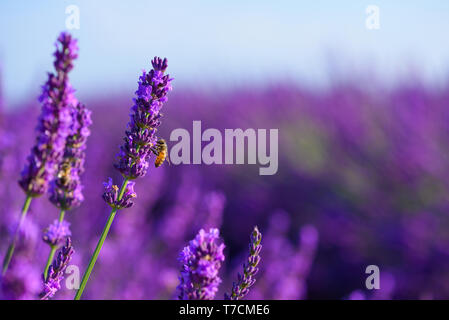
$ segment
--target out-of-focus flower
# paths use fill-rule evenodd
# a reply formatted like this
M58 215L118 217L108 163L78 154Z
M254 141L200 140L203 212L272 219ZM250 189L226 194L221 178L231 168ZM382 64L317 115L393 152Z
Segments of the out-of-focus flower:
M41 285L40 274L35 264L31 262L23 256L17 255L16 259L11 263L8 274L7 274L0 278L0 298L4 300L28 300L35 299L41 289Z
M57 174L51 184L50 193L50 201L58 207L64 210L69 210L80 205L84 198L82 192L82 186L80 177L84 170L85 152L87 139L90 134L89 126L92 124L91 117L91 112L83 105L79 103L71 108L71 113L72 123L70 129L70 133L67 138L63 157L62 161L59 165Z
M196 217L197 217L199 197L201 196L201 191L195 183L191 183L199 176L190 174L183 174L176 186L176 194L171 201L171 207L164 213L157 229L160 238L164 240L164 246L171 249L177 254L181 246L185 243L186 239L190 238L202 227L201 223L195 223ZM172 231L176 229L176 233Z
M42 93L39 100L42 104L42 109L36 130L37 134L36 144L32 149L21 175L19 183L23 190L29 195L36 197L46 193L50 182L53 178L56 169L63 155L66 139L69 133L69 129L71 121L70 110L70 106L76 105L77 102L73 94L74 92L69 82L68 73L73 67L73 60L77 58L77 47L76 40L68 33L62 32L57 40L54 65L56 72L48 74L48 79L46 83L42 88Z
M243 268L243 275L238 274L238 279L237 283L233 283L232 291L230 295L225 294L225 300L239 300L245 297L248 293L251 286L253 286L256 281L255 276L259 270L257 267L260 261L260 252L262 248L261 242L262 238L262 234L261 234L256 226L251 234L250 240L249 251L249 255L247 261Z
M9 150L12 149L14 142L13 136L6 132L0 126L0 175L2 172L4 159ZM1 96L0 98L0 103L1 101Z
M31 259L33 257L36 246L37 241L38 241L41 234L42 229L38 226L32 217L23 221L16 246L17 253L21 255L21 256L25 256ZM10 222L8 228L8 233L12 235L17 228L17 222Z
M30 219L25 220L20 231L20 237L16 244L15 257L11 262L7 273L0 277L0 299L6 300L26 300L35 299L42 287L42 283L40 273L40 266L35 263L36 245L40 232L40 231L32 216Z
M58 246L66 237L71 236L70 225L71 224L67 222L63 220L63 221L54 220L54 222L48 226L46 230L44 232L43 241L50 245L51 246Z
M307 291L306 283L314 260L319 240L319 235L317 229L311 225L306 225L301 228L299 233L300 243L300 247L296 254L287 262L285 271L276 283L275 287L273 289L275 297L282 300L293 300L304 299Z
M57 257L49 268L47 277L44 281L44 288L41 294L41 300L47 300L55 295L56 292L61 289L60 283L64 278L64 272L74 253L70 237L66 241L66 245L62 247Z
M130 208L134 204L132 200L138 196L134 191L134 187L135 183L133 181L129 181L126 187L122 198L119 201L119 187L113 184L112 178L109 178L108 182L103 183L105 190L103 194L103 200L113 208L117 209Z
M351 292L348 297L347 300L366 300L366 296L362 290L356 290L352 292Z
M226 202L226 197L223 192L215 191L211 191L204 197L204 201L206 209L206 215L204 224L203 228L207 229L213 227L220 227L222 223L223 216L223 212Z
M179 256L179 260L182 264L180 283L178 286L178 298L182 300L210 300L214 299L216 293L221 280L218 274L221 265L225 258L223 252L225 246L223 243L219 244L219 230L212 228L207 232L201 229L194 240L190 241L189 245L182 250Z
M132 109L126 135L124 139L125 143L120 147L120 151L118 155L118 162L114 165L122 174L125 178L134 179L145 175L149 164L149 159L152 152L151 149L155 146L157 141L156 132L160 124L160 110L163 104L167 99L166 95L171 88L171 80L169 75L163 75L167 68L167 59L163 59L156 57L152 60L153 69L146 74L145 70L139 79L138 88Z

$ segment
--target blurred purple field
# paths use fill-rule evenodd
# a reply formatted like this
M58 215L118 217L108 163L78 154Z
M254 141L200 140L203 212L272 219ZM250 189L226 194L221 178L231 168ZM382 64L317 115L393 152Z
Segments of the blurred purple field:
M145 177L136 181L137 198L133 208L119 211L83 297L88 299L174 299L180 266L177 260L179 252L201 228L218 227L226 247L224 264L219 274L223 280L217 299L230 290L247 255L249 235L256 224L263 234L260 271L248 299L428 299L449 297L449 204L448 200L449 86L437 89L424 86L417 79L387 90L378 84L369 87L349 82L321 90L310 90L287 82L264 86L227 89L176 89L176 79L169 100L165 106L160 135L168 138L173 128L191 129L193 120L201 120L204 128L279 128L279 170L274 176L259 176L257 165L165 165L157 169L151 168ZM73 246L76 252L72 261L83 272L111 209L102 200L103 183L109 177L119 180L119 174L112 165L121 143L133 97L132 91L107 96L91 96L85 103L92 111L93 124L87 146L86 170L82 177L85 200L79 208L67 213L66 218L71 224ZM31 96L30 102L18 109L1 109L0 172L0 257L6 252L11 230L18 218L24 195L17 182L34 138L39 105ZM34 200L6 281L2 285L2 299L35 299L41 288L41 275L49 249L42 239L42 230L58 216L58 211L44 196ZM381 272L381 290L367 290L365 268L370 264L378 265ZM75 292L62 286L55 299L72 299Z

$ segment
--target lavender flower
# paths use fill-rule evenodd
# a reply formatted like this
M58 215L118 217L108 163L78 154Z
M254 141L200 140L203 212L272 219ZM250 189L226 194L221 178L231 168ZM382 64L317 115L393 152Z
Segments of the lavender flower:
M167 99L166 94L171 88L171 80L168 75L163 75L167 68L167 59L163 59L156 57L152 60L153 69L146 74L145 70L139 79L138 88L136 92L137 98L134 99L134 105L124 140L125 142L120 148L118 156L118 161L115 165L116 169L120 171L125 178L134 179L145 175L149 165L149 160L151 153L151 148L157 143L156 131L160 124L160 110L163 104Z
M128 208L134 205L133 204L132 199L137 197L137 195L134 191L134 187L135 183L132 181L128 182L122 198L119 201L119 190L118 186L113 184L112 179L113 178L109 178L108 182L103 183L105 190L103 195L103 199L113 208L118 210L124 208Z
M84 166L85 152L87 139L90 134L89 126L92 124L91 117L91 112L83 105L79 103L71 108L71 113L72 123L70 129L70 133L67 138L63 158L58 167L58 172L50 187L50 201L63 210L67 210L79 206L84 199L82 193L82 187L80 177L84 170Z
M44 288L41 294L41 300L47 300L55 295L56 292L61 289L60 283L64 278L64 272L74 253L70 237L66 241L66 245L62 248L58 255L57 259L54 260L52 265L49 268L47 277L44 280Z
M71 236L71 232L69 228L70 227L70 223L63 221L54 220L54 222L48 226L46 230L44 232L43 241L50 245L51 246L58 246L66 237Z
M77 47L76 40L72 38L70 34L62 32L57 40L54 65L56 72L48 74L48 79L46 83L42 88L42 93L39 100L42 104L42 109L38 125L36 129L37 133L36 145L31 149L31 153L28 158L28 162L23 169L19 183L22 188L29 196L36 197L46 193L48 186L63 155L66 138L69 133L69 128L71 121L69 106L77 104L73 94L74 91L69 82L68 74L73 67L73 60L77 58Z
M180 283L178 286L178 298L182 300L213 300L218 289L218 286L221 282L218 273L222 263L225 258L223 252L225 244L218 244L219 240L219 230L212 227L208 233L201 229L194 240L190 241L189 245L182 250L179 256L179 260L182 264Z
M138 90L134 93L138 96L134 100L134 105L124 140L125 142L120 148L118 156L118 162L114 165L117 170L119 170L124 178L121 189L112 183L112 178L105 185L105 191L102 198L113 208L107 222L81 282L80 288L75 296L76 301L80 299L84 291L86 285L107 235L116 213L119 209L131 207L133 205L132 198L136 198L136 194L133 189L134 184L131 180L144 176L149 165L148 161L158 140L156 136L156 131L160 124L160 110L163 103L167 101L166 95L171 88L171 80L168 75L163 75L167 68L167 59L163 59L156 57L152 60L153 69L146 74L145 70L139 80Z
M262 234L261 234L256 226L253 231L251 235L251 241L249 247L249 254L247 262L243 268L243 275L238 274L238 279L237 283L233 283L232 291L230 295L225 294L225 300L239 300L245 297L248 293L250 288L256 281L255 276L259 270L257 267L260 261L260 252L262 248L261 242L262 238Z

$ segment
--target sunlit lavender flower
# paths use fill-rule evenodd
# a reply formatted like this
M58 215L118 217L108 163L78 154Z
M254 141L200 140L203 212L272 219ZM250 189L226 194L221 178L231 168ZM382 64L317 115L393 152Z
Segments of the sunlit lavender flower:
M55 295L56 292L61 289L60 283L64 278L64 272L74 253L70 237L66 241L66 245L62 247L58 255L57 259L54 260L52 265L49 268L47 277L44 280L44 288L41 294L41 300L47 300Z
M134 204L132 200L138 196L134 191L134 186L136 184L132 181L128 182L122 198L119 201L119 187L113 184L112 178L108 178L108 182L103 183L105 190L103 197L104 201L109 204L112 208L121 209L130 207Z
M156 131L160 124L160 110L163 104L167 99L166 94L171 88L171 80L168 75L163 75L167 68L167 59L163 59L156 57L152 60L153 69L146 74L145 70L139 79L138 88L132 109L132 112L124 140L125 142L120 148L118 156L118 162L114 165L122 174L125 178L134 179L145 175L149 164L149 160L151 153L151 148L157 143Z
M80 176L84 171L85 152L87 139L90 134L89 126L92 124L91 117L91 112L83 105L79 103L71 108L72 123L70 127L70 133L67 138L62 161L59 165L57 174L51 184L50 191L50 201L58 207L64 210L68 210L74 207L79 206L84 199L82 192L82 185L80 180Z
M42 93L39 100L42 104L42 110L38 122L36 144L32 149L21 175L19 183L23 190L29 195L34 197L42 195L47 191L49 183L52 179L56 169L63 155L66 138L69 133L69 128L71 121L69 106L76 104L76 100L73 94L74 91L69 82L68 74L73 67L73 60L77 58L77 52L78 50L76 40L72 38L70 34L63 32L57 39L54 65L56 73L48 73L48 79L46 83L42 88Z
M133 205L132 198L136 198L136 194L133 189L135 183L131 181L146 174L149 163L148 163L151 153L156 152L154 148L158 140L156 132L160 124L160 110L163 104L167 99L166 94L171 88L171 80L168 75L163 75L167 68L167 59L163 59L156 57L152 60L153 69L146 74L145 70L139 80L138 90L135 92L136 96L124 140L125 142L120 148L118 156L118 162L114 165L121 173L124 178L120 189L112 183L112 178L105 185L105 190L103 198L112 208L108 221L103 230L102 235L90 260L89 265L83 277L80 287L75 296L76 301L80 299L84 291L85 287L114 218L116 211L122 208L127 208Z
M259 271L258 267L257 267L260 261L260 252L262 248L261 242L262 238L262 234L261 234L256 226L253 231L251 235L251 239L249 247L249 255L247 261L243 268L243 275L238 274L238 279L237 283L233 283L232 291L230 295L225 294L225 300L239 300L245 297L248 293L250 288L256 281L255 276Z
M43 241L50 245L51 246L58 246L66 237L71 236L70 225L71 224L67 222L63 220L63 221L54 220L54 222L48 226L46 230L44 232Z
M217 276L221 265L225 258L223 252L225 245L217 243L220 241L218 229L211 228L208 233L201 229L194 240L190 241L189 245L182 250L179 256L179 260L182 264L180 283L178 286L178 298L181 300L213 300L222 280Z

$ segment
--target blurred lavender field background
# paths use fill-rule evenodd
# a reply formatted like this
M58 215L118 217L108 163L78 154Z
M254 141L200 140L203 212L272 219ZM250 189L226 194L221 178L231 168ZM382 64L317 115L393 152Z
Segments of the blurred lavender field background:
M96 37L88 32L89 17L75 36L80 39L80 58L75 64L73 83L80 100L92 110L93 125L87 148L86 170L83 176L85 202L67 215L76 252L72 263L84 271L110 209L101 198L103 182L110 176L118 181L119 175L112 165L121 143L140 69L148 69L153 55L167 55L174 88L164 109L160 136L169 138L171 130L181 127L191 131L193 120L201 120L204 128L257 128L279 128L279 170L274 176L259 176L257 165L166 165L149 171L146 177L136 181L136 206L118 213L84 295L85 299L174 299L180 267L177 258L179 252L200 228L219 227L226 246L219 298L231 288L246 256L250 232L256 224L263 234L261 268L248 299L449 299L449 83L447 79L448 44L428 46L429 54L418 55L417 63L424 60L423 67L401 76L400 55L391 57L397 66L379 63L386 70L376 71L366 64L363 72L354 66L306 80L298 64L307 64L307 56L269 66L268 62L249 67L250 77L236 58L222 60L223 69L210 68L212 49L204 54L205 66L194 59L191 66L179 67L179 82L177 66L188 62L179 59L187 43L150 42L145 50L127 52L120 43L101 43L103 54L115 50L107 60L119 55L134 61L129 64L110 65L101 78L104 67L100 61L97 70L93 62L99 54L88 53ZM52 43L64 24L64 8L69 2L60 5L61 22L40 26L40 57L28 74L12 72L6 65L19 59L5 53L7 62L0 61L2 71L0 105L0 258L6 252L12 226L17 221L24 195L17 182L35 135L34 130L40 107L36 99L46 71L50 71ZM49 249L41 239L43 229L58 216L58 212L45 196L34 201L6 283L2 284L1 299L35 299L42 286L41 275ZM381 290L367 290L365 268L373 264L379 266L381 273ZM361 14L355 24L370 38L364 27L364 5L356 6L349 1ZM72 299L75 292L63 286L56 299ZM227 62L232 68L220 81L210 76L211 72L223 72ZM388 19L376 37L392 37L384 32L390 26ZM11 41L0 43L2 50L8 45L21 47ZM131 31L122 26L118 39ZM91 74L98 80L98 87L88 79ZM29 78L25 87L18 86L22 78ZM146 40L130 33L135 42ZM433 32L426 41L438 40ZM383 49L391 42L379 40ZM202 79L200 67L204 68L207 75ZM425 18L435 12L423 10ZM399 43L403 51L410 44ZM255 61L266 60L263 53ZM384 1L379 8L390 8ZM327 67L342 66L337 62Z

